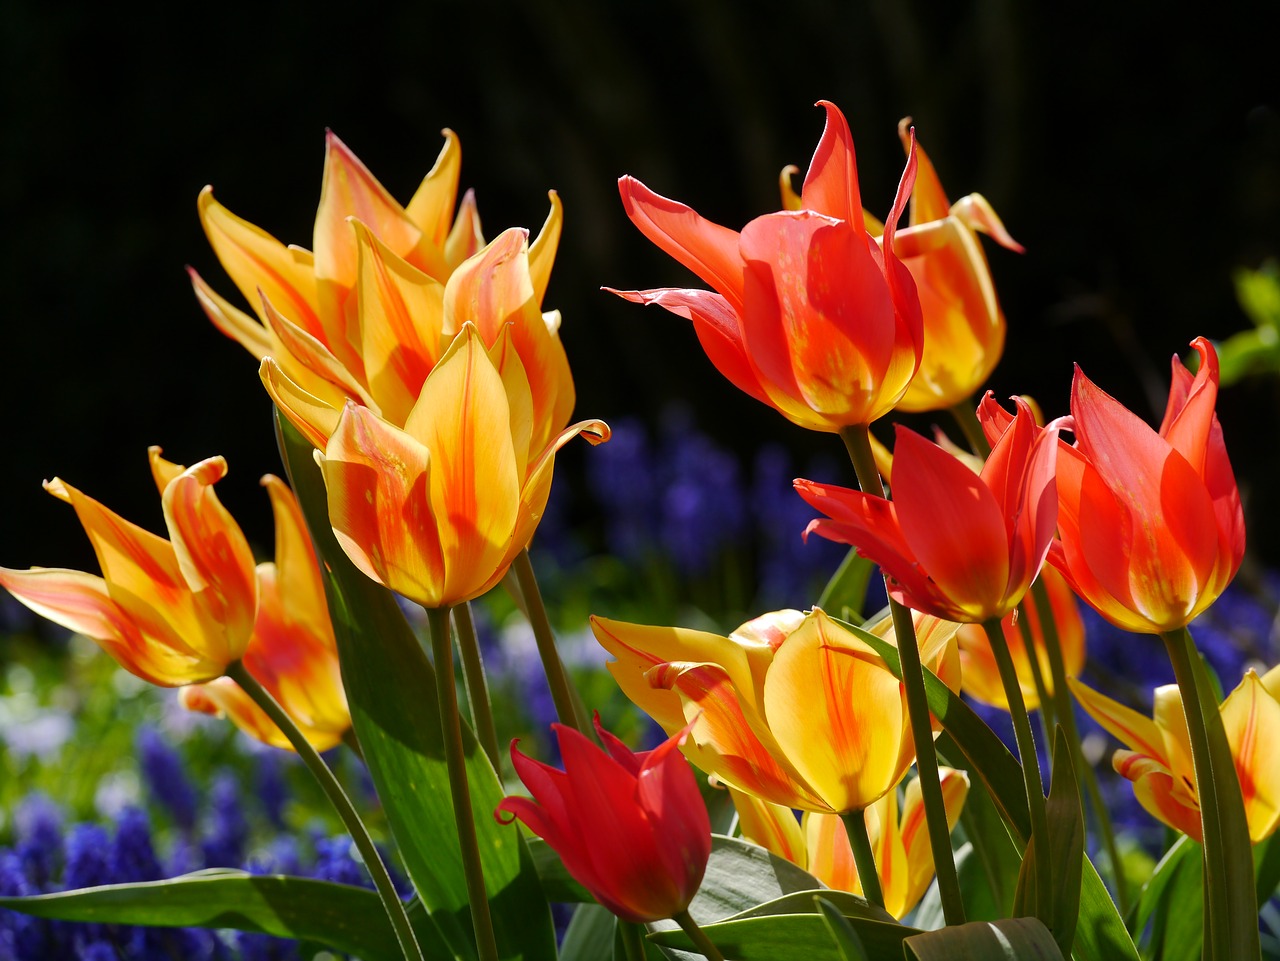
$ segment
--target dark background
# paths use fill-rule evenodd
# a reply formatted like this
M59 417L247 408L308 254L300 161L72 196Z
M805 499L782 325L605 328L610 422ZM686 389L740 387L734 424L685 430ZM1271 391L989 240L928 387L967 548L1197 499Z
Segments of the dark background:
M150 529L163 531L144 451L153 442L182 463L223 452L232 468L218 492L261 547L269 545L269 510L256 478L278 468L266 396L248 353L216 332L197 306L182 267L191 263L226 297L236 294L207 245L196 216L196 193L208 182L230 209L285 241L310 248L326 127L338 133L403 203L436 157L445 125L461 136L464 187L475 187L487 234L543 222L550 187L565 201L565 232L546 304L564 311L562 333L579 388L579 416L655 415L667 402L687 400L707 433L745 453L764 439L783 440L799 457L837 442L801 431L733 390L707 363L686 321L601 294L597 288L685 285L690 276L641 238L622 213L614 182L623 172L733 228L778 206L776 175L784 163L806 165L823 127L816 99L833 99L850 118L866 206L883 216L903 165L895 122L910 113L951 197L981 191L1028 250L1022 258L987 245L1009 326L1007 354L991 385L1001 394L1033 392L1051 417L1065 412L1072 362L1150 420L1163 402L1169 356L1199 333L1220 339L1249 325L1234 300L1230 271L1277 255L1280 244L1280 144L1274 23L1259 22L1264 5L1217 3L1176 22L1167 3L1027 5L1007 0L938 4L876 0L867 3L583 0L342 7L290 1L244 11L224 4L144 6L9 1L0 15L0 193L5 421L0 468L0 565L96 568L73 514L39 489L55 473ZM1247 384L1225 393L1219 408L1246 496L1253 550L1277 564L1275 385Z

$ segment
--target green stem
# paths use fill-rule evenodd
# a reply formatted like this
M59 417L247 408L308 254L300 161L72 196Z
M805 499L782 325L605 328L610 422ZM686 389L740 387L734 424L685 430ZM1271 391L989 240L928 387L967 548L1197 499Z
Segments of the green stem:
M1257 901L1253 878L1252 850L1238 776L1226 736L1219 707L1200 663L1193 639L1185 627L1162 634L1181 694L1187 724L1201 816L1203 838L1205 919L1204 958L1208 961L1231 961L1260 958L1261 951L1257 920Z
M1084 784L1101 838L1109 860L1119 909L1122 917L1128 914L1128 900L1127 882L1108 808L1102 797L1093 766L1085 759L1075 717L1075 709L1068 684L1060 637L1049 594L1043 578L1038 578L1032 585L1031 592L1049 661L1057 719L1063 727L1079 780Z
M643 925L618 919L618 927L621 937L625 961L645 961L646 955L644 944L644 929Z
M1048 907L1052 903L1047 896L1052 887L1053 871L1049 841L1046 802L1038 757L1030 722L1012 660L999 619L993 618L983 623L995 657L1008 702L1021 762L1030 818L1038 907ZM1051 920L1041 915L1046 924Z
M964 924L965 915L951 843L919 650L910 611L890 598L890 608L896 636L911 728L917 756L917 769L944 916L948 925ZM861 488L867 494L884 498L884 489L874 462L867 425L855 425L841 430L840 435L847 448Z
M512 565L526 606L529 620L560 723L590 735L589 726L584 718L579 715L567 673L557 651L554 636L532 565L526 548L519 553Z
M710 961L725 961L724 957L719 950L693 919L687 910L676 913L672 916L692 941L698 951Z
M1042 731L1048 744L1053 742L1052 733L1055 723L1055 706L1048 688L1040 665L1034 637L1026 612L1025 602L1018 604L1017 621L1037 697Z
M473 725L482 748L497 772L501 771L500 760L500 751L487 683L487 679L469 602L465 602L453 608L453 625L457 635L465 684L471 711Z
M990 454L991 450L976 414L975 406L970 398L951 407L950 411L964 434L973 452L980 458L985 460Z
M426 608L429 621L441 725L454 814L476 941L480 961L497 961L498 951L487 898L466 772L453 663L453 652L450 634L450 608Z
M374 843L358 813L335 776L278 702L249 672L242 662L234 661L225 671L265 713L287 738L326 794L353 840L375 885L405 958L422 961L423 957L402 902L395 890L388 872Z
M871 904L882 909L885 905L881 885L866 824L866 809L845 812L841 817L852 851L859 879L865 899Z

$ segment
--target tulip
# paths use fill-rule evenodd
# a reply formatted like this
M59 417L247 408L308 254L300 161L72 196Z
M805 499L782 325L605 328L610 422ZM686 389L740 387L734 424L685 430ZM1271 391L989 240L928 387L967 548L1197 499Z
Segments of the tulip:
M798 824L790 808L766 802L730 789L738 814L742 836L797 864L831 888L863 894L849 838L839 816L806 811ZM934 877L934 861L927 833L919 781L913 779L906 787L900 816L897 790L890 791L867 808L867 824L886 910L900 919L918 903ZM945 767L940 769L942 791L949 829L957 823L970 786L966 773Z
M1041 568L1053 535L1056 512L1054 469L1058 448L1056 427L1038 428L1026 403L1017 399L1018 412L977 475L956 457L899 424L894 459L894 502L853 490L798 479L794 484L803 499L829 516L812 521L806 531L856 546L860 554L882 566L892 598L907 606L951 621L980 622L1002 617L1016 606Z
M1035 655L1047 694L1054 693L1051 664L1038 611L1034 605L1029 603L1001 618L1001 628L1013 660L1026 709L1035 710L1039 705L1039 699L1019 617L1024 617L1033 642ZM978 701L1005 710L1009 710L1008 701L1001 683L994 654L985 631L977 624L965 624L957 632L963 690ZM1085 632L1077 601L1063 577L1052 566L1044 566L1039 574L1048 594L1066 673L1073 676L1082 670L1085 658Z
M507 327L488 351L475 324L466 323L433 369L402 429L367 408L348 401L322 454L318 456L328 494L329 516L338 542L360 571L381 584L429 608L450 607L484 593L500 580L518 553L529 543L548 498L556 450L579 433L596 443L608 437L607 424L585 420L565 429L531 459L529 449L533 404L529 383Z
M221 207L206 187L199 201L201 221L219 259L256 314L256 319L217 295L194 271L190 271L197 298L214 324L262 361L271 358L261 374L274 401L317 449L323 449L346 401L352 400L402 428L425 379L465 321L476 323L490 348L506 325L514 324L514 346L525 364L534 398L533 454L541 451L567 423L575 401L572 380L558 334L559 312L542 313L541 307L561 229L561 205L553 192L551 213L531 248L526 231L512 228L485 246L470 192L450 230L460 164L458 139L448 130L441 156L406 208L399 205L336 135L327 136L324 178L314 234L314 254L282 243Z
M45 490L73 506L91 541L103 576L64 569L33 568L23 571L0 568L0 584L31 610L70 630L91 637L126 670L159 686L177 686L213 680L242 657L249 643L258 602L252 553L239 527L219 501L211 486L227 473L223 457L212 457L187 468L164 460L158 447L149 448L152 473L160 493L169 541L128 522L59 478L45 482Z
M682 750L695 765L742 792L788 807L831 813L861 810L897 784L915 757L902 686L874 650L819 609L809 614L786 610L762 615L726 637L689 629L636 625L592 616L591 627L598 641L617 659L606 665L626 695L669 732L693 725ZM923 659L958 689L953 625L923 618L918 626ZM876 627L890 640L888 620Z
M500 803L494 815L501 821L518 819L556 850L569 873L604 906L624 921L646 923L683 914L696 893L706 869L711 849L710 822L692 770L680 755L678 746L689 735L685 728L651 751L635 753L601 726L597 714L594 725L608 753L595 746L584 734L563 725L553 724L565 766L563 772L526 756L512 742L511 762L533 799L510 795Z
M1114 625L1133 632L1164 633L1184 627L1217 598L1235 576L1244 555L1245 535L1241 503L1215 410L1218 382L1218 356L1209 341L1199 337L1192 343L1201 360L1194 378L1175 355L1172 362L1172 382L1164 419L1157 433L1075 369L1070 412L1077 443L1062 450L1057 469L1060 538L1048 558L1063 574L1077 594Z
M915 175L915 156L911 154L880 243L864 226L851 137L845 118L833 104L823 102L828 121L804 184L801 210L776 212L754 219L739 233L707 221L686 206L656 194L630 176L620 179L620 192L628 216L648 238L716 289L666 289L612 292L634 302L659 305L691 321L708 358L731 383L803 427L832 433L852 425L865 425L891 410L900 401L919 365L922 342L920 307L910 275L894 254L893 235Z
M1142 806L1163 823L1202 842L1201 811L1187 722L1178 685L1166 685L1155 689L1153 717L1149 719L1071 678L1068 683L1083 708L1104 728L1127 746L1112 757L1115 770L1133 783L1134 794ZM1280 736L1280 666L1260 677L1251 668L1219 708L1243 798L1248 834L1254 844L1266 840L1280 825L1280 769L1270 752Z
M337 745L352 725L341 679L336 642L328 611L322 575L296 497L281 480L269 474L262 480L271 498L276 530L275 562L257 565L259 605L251 639L242 660L246 669L281 705L313 747L322 752ZM227 717L246 733L276 748L293 749L289 739L234 680L223 677L204 684L184 687L178 697L186 708Z

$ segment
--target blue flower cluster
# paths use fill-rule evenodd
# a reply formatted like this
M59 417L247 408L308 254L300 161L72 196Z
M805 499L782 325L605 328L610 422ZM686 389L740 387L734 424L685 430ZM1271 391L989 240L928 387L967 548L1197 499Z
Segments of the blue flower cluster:
M219 771L203 800L178 752L154 729L141 728L137 737L139 768L156 818L172 826L167 859L157 853L162 832L154 829L151 816L138 806L120 809L109 828L92 822L67 825L60 807L43 795L29 796L14 813L12 848L0 848L0 896L24 896L100 885L158 880L209 867L233 867L259 874L285 874L369 887L367 872L353 856L350 838L313 827L301 841L284 832L256 847L251 844L249 817L259 818L275 829L283 828L286 791L283 768L286 757L278 752L255 754L252 779L242 780L229 770ZM0 909L0 961L292 961L301 957L296 942L256 933L50 921Z

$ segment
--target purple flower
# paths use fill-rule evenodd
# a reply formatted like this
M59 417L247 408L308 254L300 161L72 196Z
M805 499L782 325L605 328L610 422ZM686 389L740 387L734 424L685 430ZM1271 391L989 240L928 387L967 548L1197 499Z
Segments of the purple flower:
M188 775L182 757L151 727L143 727L138 730L136 742L141 772L151 798L168 811L175 824L189 834L195 827L198 807L198 794Z
M209 826L202 844L205 867L239 867L244 861L249 831L242 807L239 784L234 773L224 770L217 774L210 792L211 810L209 816Z

